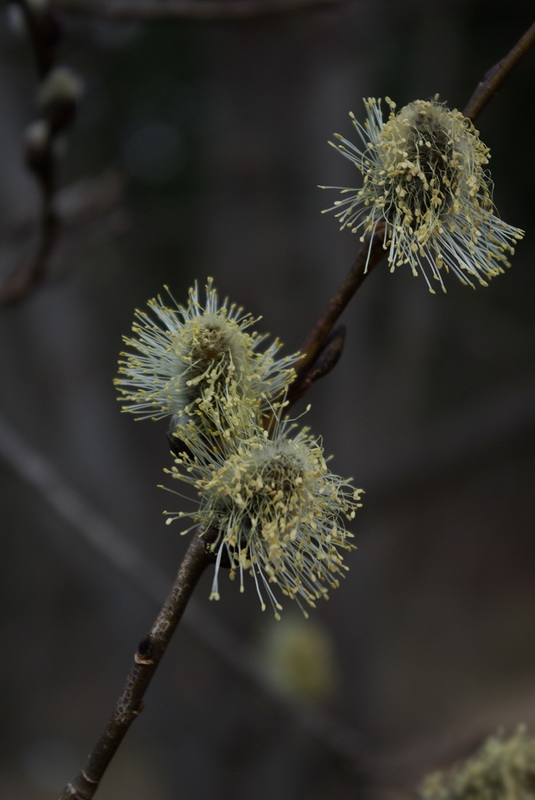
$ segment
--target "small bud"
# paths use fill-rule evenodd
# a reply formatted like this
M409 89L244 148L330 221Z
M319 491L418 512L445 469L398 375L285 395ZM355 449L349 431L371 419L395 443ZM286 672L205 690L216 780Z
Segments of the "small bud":
M26 162L29 168L35 173L43 177L49 172L51 164L50 143L51 133L49 123L45 120L41 119L35 121L28 126L24 135L24 153Z
M11 30L17 36L32 38L38 51L39 69L45 72L53 66L54 50L58 43L61 35L61 27L56 16L50 11L49 0L25 0L24 3L9 2L7 9L7 20Z
M27 25L25 15L29 14L33 17L40 18L47 10L48 0L26 0L25 4L26 8L24 12L19 4L12 2L7 4L7 21L11 32L16 35L22 37L27 35Z
M52 132L56 133L70 126L75 119L77 102L81 94L81 83L77 75L69 67L57 67L50 72L40 87L38 98L39 107L47 118L50 124Z

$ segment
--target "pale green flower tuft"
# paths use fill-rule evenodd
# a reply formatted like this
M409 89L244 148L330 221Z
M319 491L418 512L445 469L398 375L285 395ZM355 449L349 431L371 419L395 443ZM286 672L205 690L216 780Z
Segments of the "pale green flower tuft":
M280 424L271 440L264 431L258 430L246 440L207 455L203 443L187 442L194 452L178 457L170 473L173 477L193 485L199 494L198 507L193 512L168 512L169 521L189 517L206 532L215 533L215 538L209 547L217 554L211 599L219 599L219 571L222 563L229 562L231 579L239 573L240 591L244 591L244 574L251 573L264 611L266 606L264 593L278 618L281 606L275 595L276 587L289 598L296 599L306 616L303 602L313 607L317 599L328 597L328 589L337 586L347 567L343 564L342 551L353 549L352 536L345 528L345 521L353 519L360 504L361 490L356 489L347 481L329 471L319 442L313 439L306 428L295 433L293 423L286 421Z
M435 772L425 778L420 788L419 793L422 800L532 800L535 796L535 738L529 735L525 726L519 726L516 732L507 739L502 731L488 738L472 757L448 771Z
M205 306L200 301L197 283L190 291L187 306L177 305L170 294L171 305L166 304L159 296L148 302L149 313L137 310L132 337L125 337L125 342L134 352L123 353L119 366L119 376L115 381L126 411L136 414L138 418L171 418L171 427L190 424L193 419L200 430L209 422L218 434L237 425L237 414L255 419L270 409L274 399L285 390L295 375L292 366L299 354L277 358L281 344L277 339L260 353L258 347L268 336L248 331L257 320L226 299L221 305L211 279L207 280Z
M368 116L363 126L351 112L350 116L362 144L354 144L336 133L337 143L329 143L354 164L363 177L361 189L327 186L320 187L339 189L344 197L325 211L334 211L342 227L361 234L361 241L384 224L384 245L391 271L407 263L415 276L422 272L430 290L434 292L429 276L445 291L442 272L453 272L462 283L474 287L475 282L486 286L490 278L504 272L504 267L509 266L508 256L514 253L514 244L523 237L523 231L505 223L494 212L491 180L485 169L491 155L470 120L457 110L450 110L436 98L431 101L417 100L396 111L395 102L386 98L391 113L385 123L380 99L370 98L364 101Z

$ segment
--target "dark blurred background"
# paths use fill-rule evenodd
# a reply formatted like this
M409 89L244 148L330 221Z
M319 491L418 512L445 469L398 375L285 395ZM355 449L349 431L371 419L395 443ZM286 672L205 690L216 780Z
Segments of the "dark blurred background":
M143 564L156 566L171 583L187 544L177 526L165 527L160 513L180 501L156 488L169 461L164 426L121 415L112 384L123 335L129 332L134 311L168 284L177 300L186 301L188 287L212 275L220 292L263 318L260 327L283 339L288 352L295 350L354 259L359 241L319 212L335 199L316 184L352 185L357 173L325 143L334 130L352 138L348 111L363 117L362 97L390 95L399 105L437 93L453 107L462 108L487 69L506 53L533 20L531 2L350 0L335 7L242 22L113 21L91 14L59 13L58 62L77 70L84 87L79 113L59 159L65 212L94 190L105 198L97 214L67 229L55 253L55 276L21 303L0 311L0 522L2 618L0 795L11 800L52 799L83 762L110 713L134 652L160 606L143 592ZM447 279L448 294L431 296L423 279L378 265L344 314L348 342L339 364L296 408L313 403L307 420L334 458L331 467L367 491L353 528L359 549L348 556L349 576L307 623L316 638L298 673L324 666L317 685L306 697L280 673L280 640L268 611L262 616L251 580L244 595L223 576L221 602L208 603L211 575L204 576L195 596L197 615L189 611L148 694L144 713L130 731L98 793L100 800L192 800L402 797L426 770L459 756L500 725L535 724L535 483L533 199L533 98L535 52L522 61L476 122L491 150L496 205L503 219L528 231L507 273L475 292ZM21 158L23 130L35 117L36 76L28 41L5 9L0 37L1 275L3 279L31 247L40 195ZM81 534L99 528L105 551L120 535L143 554L137 587ZM258 681L246 681L225 654L225 632L254 652ZM374 758L384 786L364 786L357 773L363 762L342 756L354 746ZM286 707L264 690L278 670ZM313 736L302 714L320 713L320 736ZM211 645L211 622L224 636L217 653ZM302 624L287 602L283 626ZM35 486L48 483L48 499Z

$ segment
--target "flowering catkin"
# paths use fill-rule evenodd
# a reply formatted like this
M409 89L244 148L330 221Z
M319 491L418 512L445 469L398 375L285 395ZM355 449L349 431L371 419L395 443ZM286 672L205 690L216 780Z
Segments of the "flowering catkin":
M248 330L256 320L235 305L221 304L209 278L204 306L200 303L197 285L190 290L188 306L166 305L159 296L148 303L153 316L138 310L133 328L134 336L124 339L133 352L123 354L116 383L125 409L143 418L171 418L170 432L175 464L167 473L197 490L195 510L168 512L168 522L188 517L216 559L211 598L219 599L219 573L223 565L230 567L230 578L239 573L242 592L245 572L252 574L263 609L266 597L278 618L281 606L274 593L277 586L284 595L310 606L336 585L345 570L341 551L353 549L344 521L354 518L361 492L328 470L320 443L312 438L306 428L297 432L293 421L281 421L286 391L295 374L292 367L300 354L277 358L278 339L260 353L256 347L266 338Z
M514 733L507 738L502 730L485 740L479 750L467 760L456 765L449 770L434 772L426 777L419 788L420 800L532 800L535 795L535 738L529 734L525 726L520 725Z
M124 404L123 410L136 414L140 418L157 419L170 416L172 426L195 424L200 431L208 434L232 430L248 414L252 420L269 408L294 377L292 366L298 355L276 358L281 343L276 339L261 353L256 349L267 337L248 330L257 320L227 300L220 304L211 278L207 281L205 306L200 303L197 283L190 291L186 307L174 303L168 305L158 296L147 303L152 314L137 310L133 329L134 336L125 338L125 343L134 351L122 354L123 358L119 363L119 376L115 382Z
M316 599L328 597L328 587L335 588L345 569L340 551L353 549L352 536L345 528L345 520L352 520L358 507L361 491L353 488L350 483L329 471L320 445L305 428L295 433L291 423L282 421L271 440L260 429L247 440L240 441L238 448L215 454L213 465L199 450L204 448L201 442L193 452L179 456L170 472L173 477L191 484L197 489L199 497L197 508L190 512L169 512L169 521L189 517L205 531L216 531L216 537L211 547L217 555L211 598L219 599L219 570L223 558L230 563L230 577L240 574L240 590L244 591L244 573L252 574L263 610L265 593L277 616L281 607L272 587L277 586L284 595L313 606Z
M396 104L386 97L391 112L384 122L380 99L370 98L364 101L368 116L363 126L351 112L350 117L363 144L355 145L336 133L339 143L331 145L353 162L364 178L361 189L328 186L340 190L344 197L325 211L335 211L342 229L348 227L353 233L372 234L384 224L384 243L391 271L407 263L415 276L421 271L433 293L426 268L444 291L442 272L452 271L462 282L473 287L475 281L482 285L509 266L508 255L514 252L514 244L524 236L521 230L507 224L494 214L490 179L484 168L491 155L470 120L457 110L450 110L436 98L431 101L417 100L396 111Z

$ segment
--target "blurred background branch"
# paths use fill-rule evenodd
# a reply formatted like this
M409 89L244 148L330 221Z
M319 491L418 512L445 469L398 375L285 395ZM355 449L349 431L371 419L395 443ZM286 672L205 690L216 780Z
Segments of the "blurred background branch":
M25 133L24 154L27 167L32 173L40 190L40 205L36 239L31 256L18 264L7 277L0 288L0 304L19 302L35 287L42 283L50 271L52 257L60 232L60 218L56 209L55 197L58 181L58 137L64 134L74 121L80 87L76 75L65 68L56 67L56 51L60 36L60 28L57 20L46 4L35 3L28 0L15 0L14 5L20 12L33 54L40 83L38 95L39 118L28 126Z
M123 0L108 2L104 0L51 0L50 5L59 11L77 14L92 14L115 20L155 20L162 19L195 22L255 20L288 15L319 9L340 6L350 0L194 0L164 2L142 1L127 2Z

